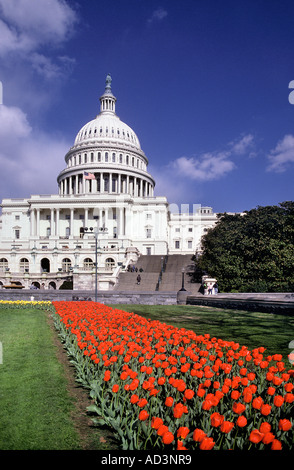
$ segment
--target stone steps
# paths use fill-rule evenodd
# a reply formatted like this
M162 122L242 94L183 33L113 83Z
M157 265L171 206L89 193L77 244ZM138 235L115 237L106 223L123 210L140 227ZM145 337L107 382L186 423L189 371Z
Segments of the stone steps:
M155 291L162 265L164 260L164 256L158 255L142 255L139 258L135 266L139 270L132 272L125 272L120 274L118 282L113 290L120 291L130 291L137 292L150 291ZM188 273L193 271L193 263L191 260L191 255L169 255L165 270L162 275L162 279L159 285L159 291L170 292L176 292L182 288L182 268L185 268L185 275L184 279L185 289L193 294L197 294L199 290L200 284L191 283L191 278ZM141 282L139 286L137 283L137 276L140 272L141 278ZM138 271L143 268L142 272Z

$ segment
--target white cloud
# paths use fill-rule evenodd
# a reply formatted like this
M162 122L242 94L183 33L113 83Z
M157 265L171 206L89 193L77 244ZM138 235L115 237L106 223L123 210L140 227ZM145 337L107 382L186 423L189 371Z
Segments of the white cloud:
M232 152L238 155L244 155L247 151L248 153L248 149L251 148L254 142L254 138L252 134L247 134L249 135L246 135L239 140L231 143L232 147Z
M71 145L63 139L32 129L26 115L20 108L0 105L0 166L1 170L0 181L0 199L7 197L29 197L32 193L36 194L41 193L57 193L56 175L64 166L64 156Z
M228 150L222 151L208 152L198 156L192 156L190 157L182 156L171 162L169 166L181 177L202 182L216 180L225 176L236 168L236 164L233 159L234 157L247 154L254 147L254 140L253 135L249 134L229 143Z
M36 49L40 45L47 43L54 44L58 44L68 39L72 32L73 25L76 23L77 19L76 13L62 0L40 0L36 1L28 0L0 0L0 6L4 20L6 23L6 51L17 49L18 50L22 48L27 51ZM3 24L2 31L4 32Z
M0 11L2 18L0 21L0 56L4 58L6 62L12 60L16 54L19 60L30 61L34 70L47 79L54 79L66 72L66 67L71 59L67 58L67 62L63 61L59 58L51 59L38 51L43 47L48 45L51 51L54 47L59 47L72 36L76 24L78 20L77 13L63 0L39 0L35 1L29 0L0 0Z
M148 23L150 24L156 22L158 22L164 19L168 14L168 12L164 9L160 7L153 11L152 16L148 19Z
M6 142L4 141L10 142L18 138L25 137L29 135L31 131L31 127L28 122L26 114L19 108L15 107L8 107L3 104L0 107L0 137L1 147L5 146Z
M237 168L238 159L242 155L249 159L252 155L252 151L255 147L254 137L249 133L229 143L226 150L202 153L198 156L182 156L172 161L164 167L158 168L150 168L150 171L156 182L155 190L155 194L159 196L165 195L170 203L181 204L188 203L192 194L195 199L194 204L204 196L201 184L195 185L195 182L202 183L219 180L226 177Z
M210 153L205 154L198 158L193 157L189 158L185 157L180 157L172 163L173 168L180 176L199 181L206 181L218 179L224 176L235 168L234 162L229 158L231 154L225 153L212 154Z
M294 163L294 136L289 134L283 137L283 139L278 142L275 148L270 151L268 158L270 163L267 168L267 171L272 171L280 173L285 171L290 165Z
M59 78L71 72L72 68L75 63L75 59L70 58L66 56L58 57L55 62L50 58L38 53L31 54L31 61L33 69L37 71L39 75L41 75L47 80L51 80Z

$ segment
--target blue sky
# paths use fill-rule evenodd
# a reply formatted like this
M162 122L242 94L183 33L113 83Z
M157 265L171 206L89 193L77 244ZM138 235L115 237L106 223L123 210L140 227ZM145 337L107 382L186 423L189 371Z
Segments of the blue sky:
M156 181L156 195L167 196L170 203L179 205L199 204L212 206L216 212L249 210L259 205L270 205L293 199L294 155L294 106L289 98L292 89L289 85L294 79L294 7L291 1L163 0L72 0L0 0L0 78L4 92L0 109L0 199L7 197L28 197L32 194L57 194L57 175L65 166L64 157L80 128L99 113L99 98L104 91L106 74L111 73L113 94L118 98L116 108L119 118L134 129L149 160L149 170Z

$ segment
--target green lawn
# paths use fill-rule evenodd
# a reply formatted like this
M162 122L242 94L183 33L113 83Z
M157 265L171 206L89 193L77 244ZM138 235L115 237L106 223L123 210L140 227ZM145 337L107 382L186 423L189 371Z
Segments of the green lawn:
M270 354L279 353L283 355L287 367L289 367L288 356L290 352L289 345L290 341L294 339L294 316L267 313L219 309L209 307L177 305L167 306L131 305L123 304L110 306L138 314L148 318L156 320L182 328L182 327L194 331L198 334L210 334L210 336L241 343L239 345L245 345L250 349L261 346L265 347L267 350L266 354Z
M0 309L0 339L3 350L3 358L0 367L0 450L68 450L80 448L79 437L74 428L70 415L74 405L66 389L66 382L63 369L57 358L53 340L53 333L48 324L45 311L36 309Z

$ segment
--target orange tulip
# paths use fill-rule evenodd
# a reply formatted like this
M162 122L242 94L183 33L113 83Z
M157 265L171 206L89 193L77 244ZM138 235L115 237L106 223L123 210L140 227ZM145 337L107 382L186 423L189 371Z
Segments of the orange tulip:
M279 429L283 431L287 431L291 429L292 425L291 421L287 419L280 419L279 422L279 426L278 424Z
M239 416L236 422L236 424L240 427L245 427L247 424L247 420L245 416L241 415L242 416Z
M171 444L174 440L174 436L172 432L168 431L164 433L162 437L162 442L166 445Z
M206 434L203 430L196 428L193 433L193 440L197 442L201 442L204 438L205 436L206 438Z
M149 413L145 410L141 410L139 414L139 420L144 421L147 419L148 419L149 415Z
M274 405L278 407L281 407L282 406L284 402L284 398L280 395L276 395L274 398Z
M215 443L211 437L204 437L200 444L199 448L202 450L210 450L214 447Z
M234 423L229 421L223 421L223 423L222 423L220 428L221 432L225 433L229 433L233 428L234 427Z
M211 424L213 427L217 427L221 425L222 424L224 420L224 416L218 413L219 412L215 412L210 416Z
M279 440L275 439L274 439L271 446L271 450L282 450L282 444Z
M255 444L259 443L263 438L264 436L264 434L259 431L260 430L255 429L251 431L249 438L250 441Z
M181 439L185 439L186 438L190 431L188 427L180 427L177 432L177 437Z

